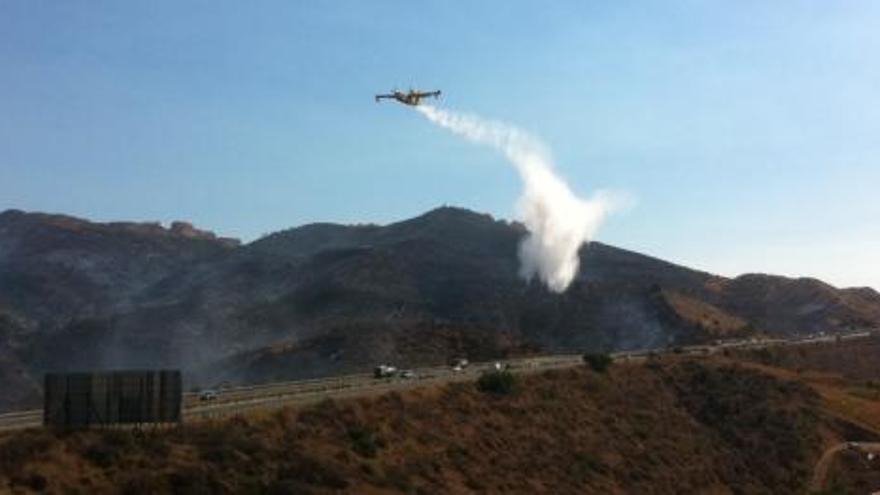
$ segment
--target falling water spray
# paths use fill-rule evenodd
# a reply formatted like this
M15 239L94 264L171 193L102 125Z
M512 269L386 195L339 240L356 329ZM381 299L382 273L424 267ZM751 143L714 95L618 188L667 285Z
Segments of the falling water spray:
M607 193L600 192L587 199L578 198L554 170L549 152L539 140L516 127L497 121L489 121L470 114L461 114L421 104L415 108L431 121L473 142L491 146L502 153L516 168L523 182L524 189L517 203L518 212L529 233L519 246L520 274L529 280L536 275L553 291L562 292L568 287L578 272L579 264L578 252L582 244L591 240L605 217L617 203L615 197Z

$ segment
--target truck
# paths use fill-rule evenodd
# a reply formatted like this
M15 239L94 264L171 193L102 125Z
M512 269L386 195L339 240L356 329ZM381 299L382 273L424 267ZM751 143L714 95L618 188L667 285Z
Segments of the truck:
M382 364L374 368L374 378L380 379L381 378L389 378L395 375L397 371L397 367L387 364Z

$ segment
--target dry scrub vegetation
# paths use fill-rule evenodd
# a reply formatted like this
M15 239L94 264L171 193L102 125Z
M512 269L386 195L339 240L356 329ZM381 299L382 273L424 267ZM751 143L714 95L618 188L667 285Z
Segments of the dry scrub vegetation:
M771 348L740 352L737 356L751 362L748 366L787 380L796 380L813 388L821 397L821 407L827 415L845 420L850 428L841 428L842 437L849 441L864 441L877 442L880 438L880 338L874 336L869 338L805 345ZM880 463L868 461L850 451L846 451L836 457L830 468L830 479L826 486L828 494L871 493L880 489Z
M874 457L870 460L862 453L851 450L845 450L838 455L831 466L830 472L832 473L825 493L830 495L837 494L851 494L874 493L880 484L880 457Z
M868 338L848 340L831 343L819 343L807 345L768 348L742 352L739 354L744 358L764 364L799 371L815 371L838 374L851 381L861 381L864 385L880 387L880 336L873 336Z
M880 436L880 338L875 336L867 339L784 347L776 347L735 353L737 357L745 360L750 367L761 370L782 379L796 380L809 385L821 395L823 408Z
M137 433L127 430L84 431L59 433L36 429L0 437L0 492L5 486L14 493L263 493L268 494L309 493L645 493L800 493L808 481L812 466L834 431L818 414L819 396L808 387L721 361L690 361L683 359L640 365L616 365L601 374L584 367L516 377L516 384L503 394L479 390L475 383L462 383L354 400L330 401L299 410L285 409L235 419L191 424L178 428Z

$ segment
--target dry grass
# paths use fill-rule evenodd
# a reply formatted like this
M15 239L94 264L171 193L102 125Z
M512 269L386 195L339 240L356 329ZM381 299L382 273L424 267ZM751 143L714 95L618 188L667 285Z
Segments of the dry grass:
M810 385L823 397L823 407L833 414L880 434L880 363L880 338L874 338L803 346L779 347L741 353L737 357L750 361L747 366L786 380L796 380Z
M880 336L835 342L770 348L740 352L738 357L748 360L796 371L815 371L838 375L852 382L880 382Z
M749 326L747 321L724 311L718 307L698 299L686 296L678 292L664 289L663 294L669 304L681 318L690 323L698 325L712 338L728 338L743 335L749 333Z
M81 493L546 493L799 493L827 435L835 435L817 415L818 396L808 388L756 371L723 363L678 361L640 366L619 365L600 375L581 368L518 377L514 392L504 395L481 393L472 382L353 400L329 401L300 410L288 409L221 421L200 423L138 436L129 431L84 431L60 435L36 429L0 438L0 484L20 492Z

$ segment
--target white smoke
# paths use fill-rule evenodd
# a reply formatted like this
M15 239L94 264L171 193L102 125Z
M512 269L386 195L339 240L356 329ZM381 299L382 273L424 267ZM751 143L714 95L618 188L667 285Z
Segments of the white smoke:
M582 244L591 240L605 217L616 203L611 195L600 192L585 200L577 197L563 180L554 172L549 152L541 142L516 127L498 121L488 121L474 115L456 113L420 104L416 109L433 122L474 142L491 146L504 154L516 168L524 182L524 190L517 204L518 211L529 233L520 246L521 275L529 279L536 275L553 291L562 292L568 287L578 272L579 264L578 251Z

